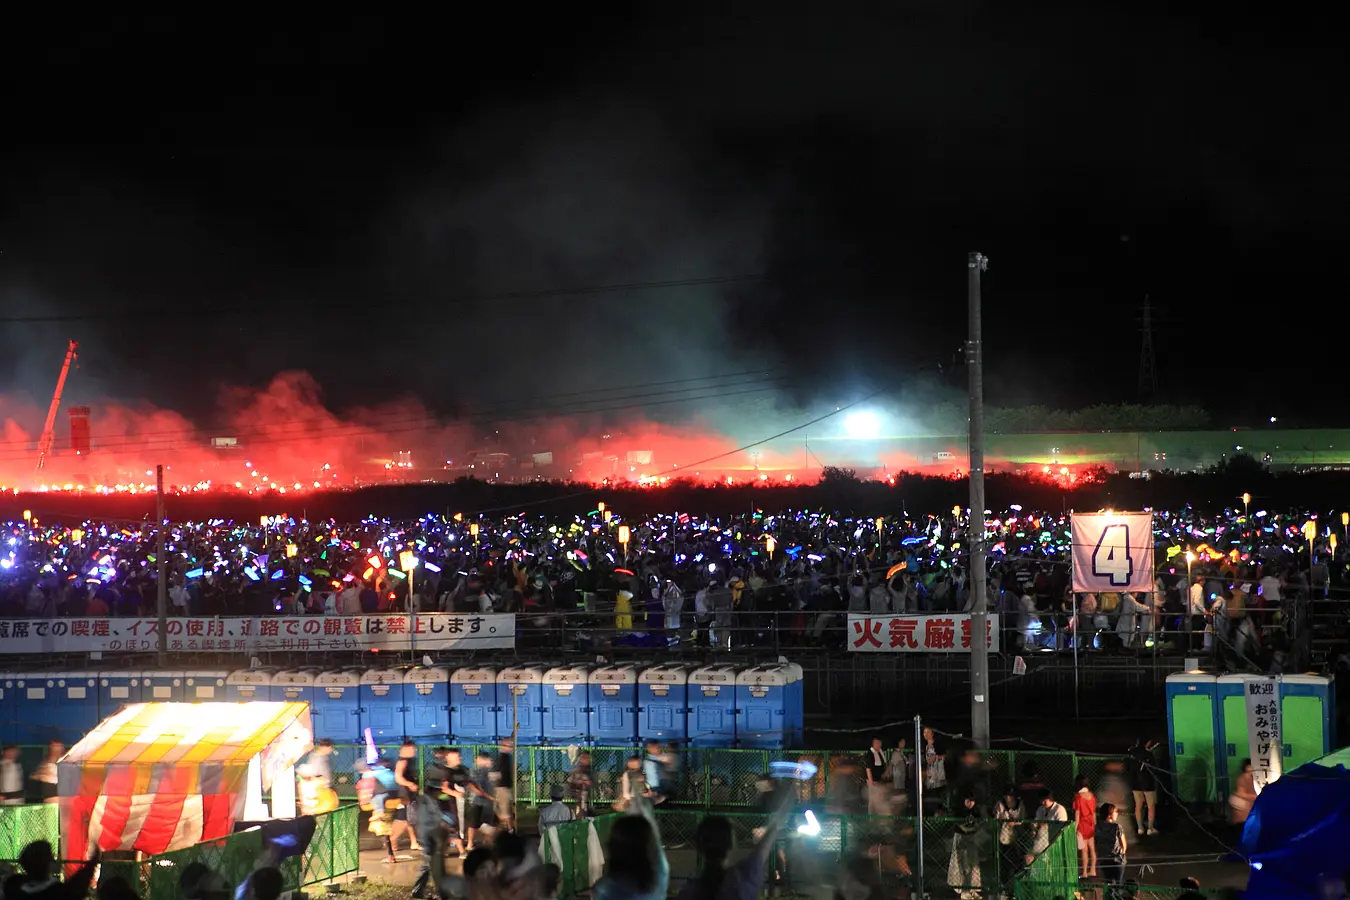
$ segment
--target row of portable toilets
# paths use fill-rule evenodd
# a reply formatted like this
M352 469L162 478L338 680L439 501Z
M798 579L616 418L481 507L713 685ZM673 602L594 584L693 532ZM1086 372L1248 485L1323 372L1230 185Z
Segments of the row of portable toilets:
M1166 682L1170 759L1180 799L1191 804L1212 801L1228 795L1245 759L1251 757L1246 692L1247 677L1188 672L1169 675ZM1335 751L1335 708L1334 681L1324 676L1293 674L1280 677L1281 747L1282 770L1286 772Z
M570 745L627 746L644 739L696 747L740 747L770 749L799 746L803 729L802 668L783 662L746 668L726 664L695 668L678 665L519 667L299 670L57 672L0 674L0 742L36 745L57 737L70 744L127 703L158 701L304 701L310 704L315 737L341 743L360 742L367 730L382 745L408 736L420 742L492 743L518 730L521 745Z

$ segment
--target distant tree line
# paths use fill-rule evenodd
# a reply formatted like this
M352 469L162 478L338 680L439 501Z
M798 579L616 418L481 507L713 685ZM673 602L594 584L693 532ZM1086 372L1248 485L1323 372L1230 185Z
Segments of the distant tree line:
M985 414L986 432L1003 434L1037 432L1078 431L1132 431L1199 430L1211 427L1212 423L1208 411L1196 406L1124 404L1109 405L1103 404L1076 410L1068 410L1039 406L988 408ZM944 404L931 409L924 420L929 427L944 433L962 433L966 427L967 409L963 404Z

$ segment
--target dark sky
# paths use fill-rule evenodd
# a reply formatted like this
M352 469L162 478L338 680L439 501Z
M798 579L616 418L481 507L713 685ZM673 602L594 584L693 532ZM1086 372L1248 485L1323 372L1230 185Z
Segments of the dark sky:
M8 31L0 224L0 319L76 316L73 321L0 321L0 388L47 394L67 336L86 348L76 393L140 397L202 415L225 384L261 385L282 368L311 371L336 408L413 394L440 412L612 385L789 365L800 393L854 394L871 384L897 384L916 400L948 362L964 337L966 251L990 256L985 295L990 402L1069 406L1137 399L1142 295L1152 296L1160 399L1204 402L1225 416L1329 420L1347 324L1339 252L1347 240L1346 56L1330 30L1281 22L1281 8L1244 21L1240 7L1186 19L1146 4L983 4L943 1L851 6L654 5L642 19L511 6L496 15L446 6L433 18L324 20L322 27L275 19L83 19ZM549 296L511 294L742 276L749 281Z

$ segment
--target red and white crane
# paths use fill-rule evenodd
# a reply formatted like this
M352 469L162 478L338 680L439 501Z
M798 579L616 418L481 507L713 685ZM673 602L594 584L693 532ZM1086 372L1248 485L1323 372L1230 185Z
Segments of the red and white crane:
M37 470L40 474L43 469L46 458L51 451L54 441L54 429L63 391L72 363L76 361L78 342L71 340L59 375L55 390L38 445L38 453Z

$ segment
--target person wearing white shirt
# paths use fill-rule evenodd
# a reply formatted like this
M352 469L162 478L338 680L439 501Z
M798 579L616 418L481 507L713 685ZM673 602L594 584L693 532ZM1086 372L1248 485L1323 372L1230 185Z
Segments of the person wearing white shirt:
M1203 646L1205 627L1205 616L1208 611L1205 595L1204 576L1197 576L1189 588L1188 613L1191 618L1191 650L1199 649Z
M1031 849L1027 859L1028 863L1049 848L1051 839L1049 822L1068 823L1069 817L1066 808L1055 801L1050 789L1041 789L1041 803L1036 808L1034 819L1037 824Z
M356 582L352 582L340 594L337 601L337 606L340 616L356 616L362 613L360 601L360 591Z

